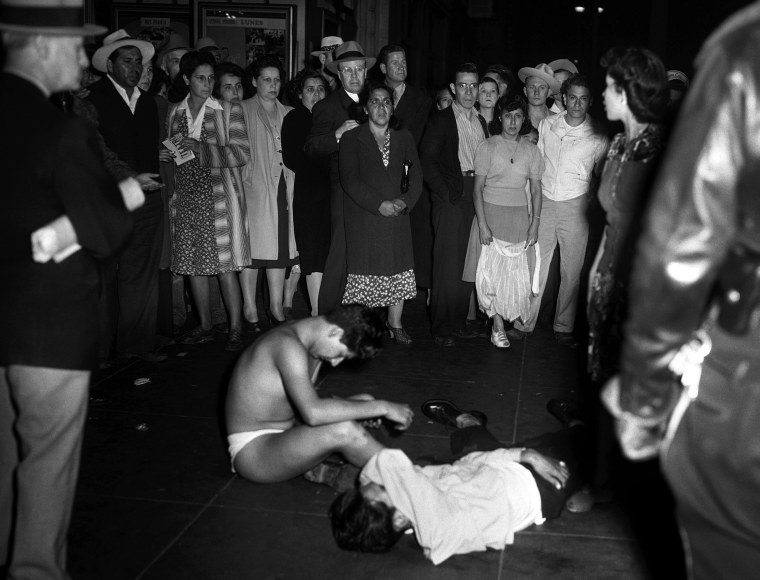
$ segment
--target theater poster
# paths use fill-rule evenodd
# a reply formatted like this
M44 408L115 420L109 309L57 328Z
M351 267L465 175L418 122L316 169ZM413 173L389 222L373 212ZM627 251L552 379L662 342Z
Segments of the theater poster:
M225 3L207 2L195 0L197 20L197 37L210 37L216 41L226 59L236 63L244 68L260 55L269 54L276 55L281 61L286 74L283 82L292 76L295 64L295 40L294 36L295 16L295 6L289 5Z
M173 33L178 33L187 41L192 43L191 15L190 6L169 5L152 3L141 4L113 3L112 8L112 30L125 29L130 36L152 42L158 54L169 40L169 36Z

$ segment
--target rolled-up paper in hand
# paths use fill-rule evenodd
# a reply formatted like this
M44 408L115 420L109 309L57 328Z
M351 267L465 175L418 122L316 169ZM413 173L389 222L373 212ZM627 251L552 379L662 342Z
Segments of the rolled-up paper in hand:
M69 217L63 214L47 225L33 232L31 236L33 260L39 263L45 263L52 259L57 263L61 261L81 248L77 241L77 236Z

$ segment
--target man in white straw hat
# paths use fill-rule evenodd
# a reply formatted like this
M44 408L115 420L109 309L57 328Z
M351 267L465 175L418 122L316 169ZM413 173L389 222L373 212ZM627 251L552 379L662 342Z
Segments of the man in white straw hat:
M338 155L340 139L344 133L359 125L350 112L353 107L358 106L359 94L365 85L366 73L376 62L375 57L366 57L361 46L356 41L349 41L340 45L335 51L333 60L326 65L328 71L337 75L343 88L336 90L314 106L312 129L305 145L305 152L312 158L329 158L331 166L330 173L332 191L331 200L332 238L319 295L319 313L324 314L341 304L347 276L345 237L343 217L343 193L338 170Z
M51 104L50 94L79 88L83 68L88 64L81 37L105 33L103 27L83 25L83 0L0 0L0 27L6 60L0 78L0 109L8 112L2 124L14 143L0 156L3 190L0 200L0 267L6 275L0 287L0 511L0 576L17 579L65 579L66 575L66 539L73 504L88 397L90 372L97 360L99 270L96 259L116 255L129 237L132 222L116 183L105 170L94 130L82 119L65 114ZM68 246L72 251L45 263L46 251ZM130 179L125 184L139 191L138 182ZM67 241L57 246L59 235Z
M569 78L572 74L576 74L579 72L577 66L571 61L568 59L563 58L552 61L548 65L553 71L553 76L560 86L560 90L563 82ZM550 109L551 112L557 114L565 110L563 102L558 89L557 93L552 93L553 103Z
M554 94L559 92L560 85L554 77L554 71L547 64L541 63L535 67L524 67L518 70L518 78L525 84L524 91L528 101L528 113L532 125L537 129L540 122L551 114L546 102L550 94Z
M320 62L320 72L332 91L338 86L336 77L328 72L326 68L333 60L333 53L343 42L342 38L335 36L325 36L320 43L320 49L311 52L311 55L317 57Z
M157 178L159 173L159 125L156 101L137 87L144 65L153 57L154 47L150 42L132 38L123 30L118 30L105 37L102 45L93 56L93 67L108 74L90 87L89 100L97 110L99 130L107 146L137 174ZM154 352L156 345L159 270L164 232L164 206L158 181L145 188L146 198L145 204L134 212L135 225L132 240L121 256L117 264L109 264L104 289L106 300L117 302L118 318L111 323L116 329L116 352L118 356L128 358L136 357L151 362L161 362L167 355Z

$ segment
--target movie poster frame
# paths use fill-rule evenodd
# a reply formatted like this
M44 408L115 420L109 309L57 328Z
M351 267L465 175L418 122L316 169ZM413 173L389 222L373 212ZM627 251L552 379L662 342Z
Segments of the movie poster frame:
M180 5L151 3L134 4L136 3L115 2L112 6L111 19L113 31L123 28L132 36L136 37L142 31L153 28L156 32L150 40L154 44L157 54L168 41L169 31L160 32L164 27L164 21L168 19L171 31L178 33L188 42L192 42L193 21L191 8L189 4Z
M283 83L293 75L296 70L296 40L295 36L296 16L296 9L295 5L275 4L253 4L234 2L223 3L200 0L194 0L194 9L197 38L208 36L212 37L224 52L227 59L245 68L252 58L265 53L276 53L281 59L284 70ZM245 27L246 19L260 26ZM254 30L271 31L253 33ZM236 24L237 20L244 24Z

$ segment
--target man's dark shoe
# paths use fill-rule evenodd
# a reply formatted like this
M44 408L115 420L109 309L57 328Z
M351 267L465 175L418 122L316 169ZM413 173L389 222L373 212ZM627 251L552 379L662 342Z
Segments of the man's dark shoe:
M466 327L462 329L456 329L452 331L452 335L457 338L464 339L471 339L478 338L479 335L477 331L470 329Z
M526 332L513 327L512 329L506 330L506 334L508 338L513 340L520 341L530 334Z
M475 332L479 338L487 338L489 335L488 320L483 320L479 319L471 320L468 319L466 322L466 330L470 332Z
M456 418L465 413L472 415L475 418L484 426L487 424L487 416L483 413L476 410L464 411L455 406L452 402L444 399L434 399L424 402L421 406L422 413L432 420L450 427L457 428Z
M585 423L580 412L580 410L576 402L568 399L553 398L546 405L547 411L565 426L569 427L572 422Z
M555 331L554 333L555 339L560 345L565 346L572 348L576 348L578 346L578 342L572 333L566 332L559 332Z
M453 347L455 343L453 339L449 336L444 336L438 335L434 337L434 344L438 346L445 347Z

